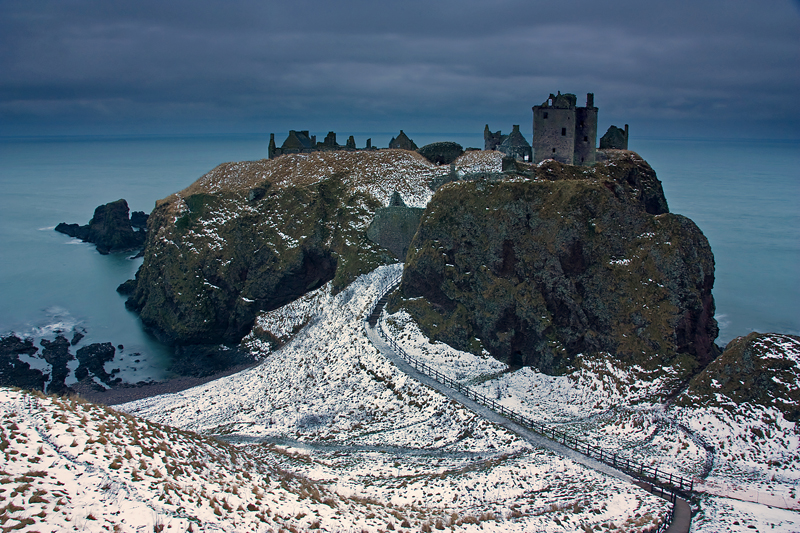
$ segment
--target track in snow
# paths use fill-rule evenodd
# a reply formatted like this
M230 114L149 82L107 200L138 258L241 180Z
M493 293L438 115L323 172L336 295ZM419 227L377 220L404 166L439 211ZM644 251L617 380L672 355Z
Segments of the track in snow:
M404 373L459 403L485 419L507 429L533 445L548 449L578 463L598 471L636 485L655 494L652 486L606 464L537 433L506 418L485 406L473 400L416 369L396 353L392 348L380 335L377 329L380 315L387 300L387 295L398 286L394 284L376 303L368 318L364 323L366 334L375 347ZM670 523L664 533L689 533L691 521L691 508L686 500L676 497Z

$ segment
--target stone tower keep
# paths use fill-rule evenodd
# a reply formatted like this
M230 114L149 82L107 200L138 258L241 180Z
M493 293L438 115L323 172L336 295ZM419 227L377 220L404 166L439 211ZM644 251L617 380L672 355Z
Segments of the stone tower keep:
M583 165L590 165L594 163L596 154L597 118L598 109L594 106L593 93L587 94L586 107L576 107L577 99L574 94L559 94L552 95L542 105L533 107L533 162L538 163L547 159L553 159L566 164Z

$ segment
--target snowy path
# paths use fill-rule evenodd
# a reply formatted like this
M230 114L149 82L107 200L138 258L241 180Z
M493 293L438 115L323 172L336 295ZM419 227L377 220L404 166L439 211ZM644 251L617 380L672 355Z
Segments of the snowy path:
M395 353L392 349L380 336L375 328L366 326L367 336L383 355L409 376L438 391L447 397L456 401L482 417L515 433L531 444L551 450L567 458L596 470L631 483L635 482L634 478L605 464L577 452L561 444L551 440L509 420L488 408L470 399L464 395L442 384L416 369Z
M523 426L512 421L416 369L398 354L394 350L378 333L379 320L376 320L381 312L386 300L385 294L378 300L368 320L363 323L368 337L375 347L404 373L459 403L485 419L505 428L532 444L555 452L564 457L595 470L639 486L652 493L652 486L606 464L541 435ZM691 521L691 509L687 501L680 498L676 498L671 522L665 533L689 533Z
M647 489L646 485L634 478L599 461L578 452L570 448L536 433L521 425L517 424L460 393L442 384L413 367L397 354L378 333L376 327L371 326L365 322L365 329L370 340L382 354L406 374L457 402L486 419L511 431L533 445L548 449L587 467ZM673 519L666 533L688 533L690 529L691 517L691 511L688 502L677 497Z
M292 439L287 437L252 437L237 435L218 435L214 438L233 444L272 444L301 449L328 452L345 452L349 453L360 452L374 453L373 452L407 456L431 457L436 458L464 458L469 459L480 458L486 455L486 452L444 450L436 448L422 448L401 446L373 445L339 444Z

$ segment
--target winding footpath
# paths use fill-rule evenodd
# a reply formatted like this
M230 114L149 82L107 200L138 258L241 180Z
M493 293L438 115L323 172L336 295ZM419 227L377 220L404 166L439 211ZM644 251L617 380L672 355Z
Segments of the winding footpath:
M482 417L513 432L532 445L548 449L556 453L595 470L636 485L656 494L653 486L600 461L577 451L563 444L535 432L530 429L507 418L418 370L401 357L379 333L378 320L386 302L386 297L398 284L394 284L379 299L369 317L364 323L366 334L375 347L404 373L455 401ZM691 521L691 508L686 500L675 496L673 510L668 528L659 531L670 533L689 533ZM672 502L672 499L663 494L657 494Z

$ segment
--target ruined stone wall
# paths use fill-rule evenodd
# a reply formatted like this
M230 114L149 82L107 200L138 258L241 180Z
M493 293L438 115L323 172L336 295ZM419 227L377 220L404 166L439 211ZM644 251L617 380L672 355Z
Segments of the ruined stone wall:
M574 150L573 164L578 165L590 165L594 163L596 159L597 121L598 111L596 107L584 107L580 108L576 108L576 126Z
M533 162L538 163L547 159L553 159L564 164L573 164L575 143L575 108L557 108L550 106L533 106Z

